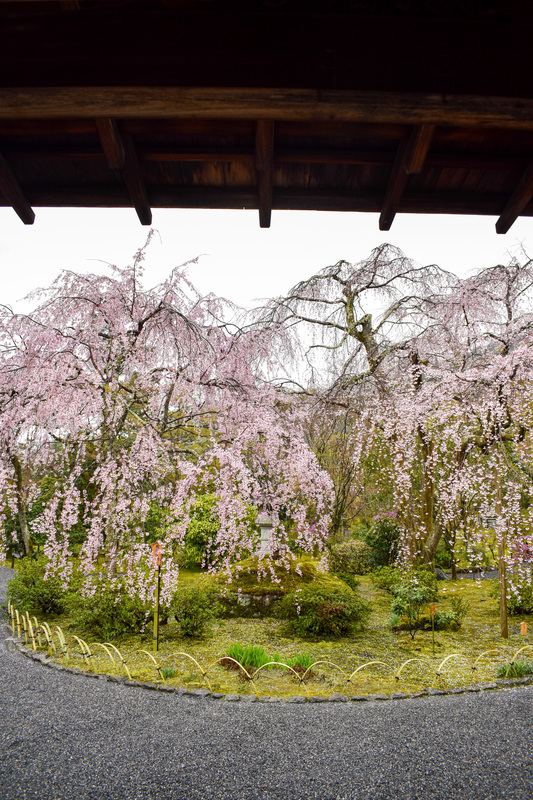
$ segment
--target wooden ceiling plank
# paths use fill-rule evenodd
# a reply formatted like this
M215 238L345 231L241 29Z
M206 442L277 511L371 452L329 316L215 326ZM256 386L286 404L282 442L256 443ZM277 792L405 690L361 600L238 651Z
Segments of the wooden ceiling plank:
M0 154L0 191L6 200L12 207L24 224L28 225L34 223L35 218L35 214L32 208L21 188L8 162Z
M125 155L124 165L121 171L122 176L133 205L136 211L142 225L150 225L152 222L152 214L148 199L145 183L140 170L136 152L132 137L126 134L122 139L124 147Z
M382 166L391 164L391 153L387 150L347 150L327 149L322 149L276 150L276 164L372 165ZM135 147L139 161L189 163L233 162L255 164L255 154L247 148L229 150L213 148L173 150L168 147L147 145ZM520 156L500 154L496 155L471 153L441 153L429 152L425 162L425 167L454 168L522 173L527 166L528 159ZM10 158L25 161L77 161L98 162L107 159L102 149L90 146L60 145L39 146L14 144L10 143L4 151Z
M119 170L123 168L125 161L125 153L123 141L116 121L111 118L97 118L95 121L102 148L109 168L113 170Z
M502 213L496 223L496 232L500 234L506 234L518 217L533 197L533 159L523 174L515 189L508 200Z
M274 141L275 125L272 120L258 120L256 126L255 149L255 164L258 186L259 223L261 228L270 228L271 219L273 196Z
M58 119L111 117L115 118L172 119L254 119L298 121L359 122L390 124L473 126L533 130L533 98L524 98L484 97L469 95L440 95L434 94L302 89L280 89L229 87L147 87L141 86L53 87L12 87L0 89L0 119Z
M420 125L415 128L409 140L407 150L405 157L405 171L409 174L415 174L421 172L429 150L436 126L434 125Z
M138 157L143 160L161 162L224 162L255 163L255 155L249 150L234 150L230 151L222 149L174 150L167 148L156 148L148 147L146 148L137 148Z

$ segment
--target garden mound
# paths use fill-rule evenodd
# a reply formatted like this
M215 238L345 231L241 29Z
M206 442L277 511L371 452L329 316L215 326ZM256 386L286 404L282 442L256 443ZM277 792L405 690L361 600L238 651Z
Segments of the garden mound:
M227 574L221 574L217 580L224 589L221 600L225 611L228 615L246 617L275 615L275 604L284 597L309 584L330 588L346 586L343 581L319 570L316 562L291 559L288 564L274 559L253 557L237 563L232 567L231 580L229 584Z

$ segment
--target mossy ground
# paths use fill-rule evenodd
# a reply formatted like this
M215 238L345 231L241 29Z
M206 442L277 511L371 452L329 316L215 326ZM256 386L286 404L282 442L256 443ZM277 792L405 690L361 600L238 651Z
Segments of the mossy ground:
M214 691L248 693L286 697L297 694L328 695L332 693L357 694L398 691L412 692L427 686L465 686L472 682L494 680L500 665L511 660L521 646L529 646L518 658L533 659L533 616L509 617L509 640L500 638L498 601L490 596L491 582L465 580L440 582L437 610L450 609L450 599L457 595L470 603L470 611L459 630L454 632L435 631L435 653L432 648L432 631L419 631L412 640L408 631L392 632L389 627L391 595L374 587L369 577L360 577L360 593L372 603L373 611L366 630L354 636L316 641L298 638L292 635L283 621L267 618L217 620L205 638L185 638L178 635L176 623L171 622L161 627L159 653L153 653L151 628L139 635L112 641L125 659L133 679L155 682L160 678L150 658L140 650L152 653L159 665L175 668L176 674L166 683L190 687L206 686ZM301 653L309 653L318 664L306 680L306 690L295 676L281 668L262 669L252 684L236 672L215 663L226 654L228 646L237 643L262 646L269 655L286 659ZM122 664L112 663L105 649L91 645L92 657L90 666L86 664L77 646L69 649L69 664L93 671L124 675ZM50 626L60 625L70 643L75 632L68 617L48 619ZM198 580L198 573L183 572L182 581ZM528 622L529 634L520 636L520 624ZM205 682L192 658L207 672ZM403 663L399 681L394 678ZM364 666L373 660L385 663ZM440 664L441 678L435 675ZM347 684L346 676L353 677Z

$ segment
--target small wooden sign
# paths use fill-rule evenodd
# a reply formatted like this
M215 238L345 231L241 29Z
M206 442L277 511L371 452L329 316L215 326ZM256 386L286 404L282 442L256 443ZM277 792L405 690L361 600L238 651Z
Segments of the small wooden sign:
M434 616L436 612L436 605L435 603L431 603L430 606L430 610L431 616Z
M521 628L520 632L523 636L527 635L527 624L526 622L522 622L521 624Z
M162 563L162 553L163 549L160 542L152 542L152 558L154 566L161 567Z

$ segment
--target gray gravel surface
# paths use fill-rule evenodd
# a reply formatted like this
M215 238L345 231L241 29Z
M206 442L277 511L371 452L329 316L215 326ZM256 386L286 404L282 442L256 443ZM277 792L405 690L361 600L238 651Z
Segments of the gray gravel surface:
M532 721L533 689L524 687L471 695L439 696L385 702L300 704L233 703L221 700L164 694L57 671L32 661L0 645L0 800L180 800L184 798L208 800L285 800L318 798L322 800L383 800L391 798L509 800L530 800L533 795ZM10 572L0 567L0 597Z

